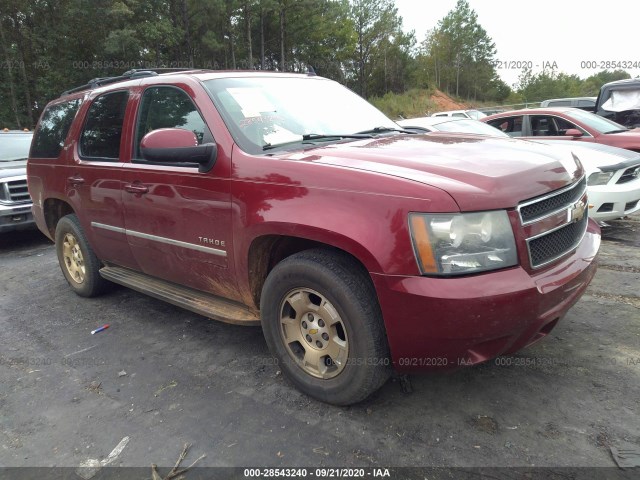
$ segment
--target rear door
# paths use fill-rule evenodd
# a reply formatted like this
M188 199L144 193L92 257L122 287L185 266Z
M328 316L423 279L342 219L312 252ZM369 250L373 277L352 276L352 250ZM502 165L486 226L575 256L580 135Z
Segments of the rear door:
M527 136L533 139L561 139L570 140L573 138L565 134L570 129L574 129L580 131L583 135L575 139L582 141L593 141L593 137L587 131L576 124L566 119L556 115L544 114L533 114L528 116L528 129Z
M131 268L138 268L128 244L124 229L124 218L122 206L122 164L120 160L121 149L126 137L123 126L129 98L129 92L124 90L106 93L98 96L91 102L83 122L77 143L73 145L73 163L66 168L66 196L77 214L93 248L100 260Z
M149 275L232 299L239 299L234 278L230 271L232 251L230 186L228 166L230 162L225 152L219 149L216 164L210 172L200 174L197 164L173 164L149 162L141 156L139 145L145 134L160 128L183 128L194 132L200 144L215 142L213 134L208 127L189 92L193 93L193 87L186 85L151 85L140 92L135 120L135 132L131 150L131 161L125 165L123 199L127 239L141 270Z
M491 120L486 123L494 127L512 137L516 137L518 138L524 136L524 124L526 116L522 115L515 115L513 116L503 117Z

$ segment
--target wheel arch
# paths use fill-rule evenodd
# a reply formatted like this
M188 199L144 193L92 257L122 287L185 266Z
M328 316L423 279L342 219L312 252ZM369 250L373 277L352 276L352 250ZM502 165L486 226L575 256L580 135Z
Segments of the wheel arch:
M381 267L373 255L365 247L354 241L344 241L346 237L336 234L341 240L326 238L329 232L325 231L317 236L308 233L304 236L267 233L256 237L252 240L248 250L246 270L248 286L250 291L252 301L257 309L259 308L262 289L268 275L279 262L301 251L317 248L321 248L338 253L345 254L357 261L373 286L369 271L381 271Z
M49 233L50 238L54 239L57 225L60 219L67 215L75 213L74 209L72 207L68 202L57 198L47 198L43 204L43 214L47 230Z

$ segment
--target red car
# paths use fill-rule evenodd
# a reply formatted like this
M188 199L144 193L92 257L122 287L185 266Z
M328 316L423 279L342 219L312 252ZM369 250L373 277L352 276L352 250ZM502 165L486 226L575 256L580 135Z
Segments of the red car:
M502 131L512 137L535 139L564 137L580 141L593 142L599 143L640 152L640 129L631 130L623 126L605 118L577 108L558 108L527 109L507 112L484 117L480 120Z
M71 288L82 297L98 295L113 281L214 319L246 325L261 325L268 345L286 376L303 392L329 403L346 404L360 401L383 384L393 370L453 369L516 351L547 335L585 291L595 272L601 231L586 211L586 172L569 152L507 139L455 134L415 134L403 130L360 97L335 82L315 76L256 72L189 72L160 74L138 70L116 78L99 79L64 94L46 107L37 127L28 163L28 179L37 226L55 242L60 267Z

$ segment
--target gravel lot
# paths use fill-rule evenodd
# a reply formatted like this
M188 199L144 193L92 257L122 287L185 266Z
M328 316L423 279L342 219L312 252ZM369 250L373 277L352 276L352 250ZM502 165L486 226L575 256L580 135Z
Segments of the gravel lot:
M111 465L136 466L173 466L185 442L193 444L185 464L206 453L198 465L211 466L486 467L616 467L609 447L640 448L640 422L637 411L640 392L640 215L604 228L599 270L587 293L546 339L514 356L450 374L411 376L412 394L403 391L398 380L391 381L364 403L344 409L315 402L296 391L282 376L267 351L260 329L217 323L121 287L98 299L83 299L71 293L58 267L53 245L37 231L0 235L0 330L0 467L41 466L76 467L88 459L104 459L125 436L130 441ZM111 328L92 336L90 331L107 322Z

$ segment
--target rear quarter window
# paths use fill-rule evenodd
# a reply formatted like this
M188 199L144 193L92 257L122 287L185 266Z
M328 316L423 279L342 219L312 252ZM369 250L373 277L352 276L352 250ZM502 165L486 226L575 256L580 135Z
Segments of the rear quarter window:
M81 103L81 99L76 99L65 102L55 104L46 108L41 117L39 125L34 135L30 153L30 158L57 158L63 146L69 130Z
M119 157L124 118L128 99L128 91L118 91L104 94L94 100L86 116L84 128L80 136L79 148L81 158L106 161L117 161Z

